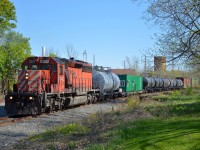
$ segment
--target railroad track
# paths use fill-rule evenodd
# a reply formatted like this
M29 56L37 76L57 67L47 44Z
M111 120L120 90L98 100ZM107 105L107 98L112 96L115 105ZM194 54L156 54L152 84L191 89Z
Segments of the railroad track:
M3 126L4 126L14 123L26 120L32 118L32 116L28 116L24 117L14 118L5 117L1 117L0 120L0 127Z
M27 116L23 117L14 118L4 117L0 117L0 127L3 126L4 126L14 123L23 121L29 119L33 118L33 116ZM156 92L154 93L147 93L139 94L140 99L143 100L148 97L156 96L164 92ZM77 106L73 106L67 109L71 109L76 108L81 106L85 106L84 105L81 105ZM117 98L114 100L122 99L123 102L127 97L119 97L121 98ZM100 104L102 103L109 102L109 100L107 101L101 101L97 102L97 104L100 103ZM50 112L51 115L55 114L53 113L55 112ZM46 113L42 114L38 116L41 116L45 114L46 116ZM60 111L64 111L62 110L57 110ZM169 90L168 93L170 92Z

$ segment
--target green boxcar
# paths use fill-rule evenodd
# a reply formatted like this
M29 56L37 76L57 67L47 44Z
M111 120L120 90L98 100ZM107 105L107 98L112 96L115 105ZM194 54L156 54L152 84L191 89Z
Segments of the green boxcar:
M139 92L143 90L143 78L140 76L124 75L118 75L120 79L120 89L121 87L123 91L126 92Z

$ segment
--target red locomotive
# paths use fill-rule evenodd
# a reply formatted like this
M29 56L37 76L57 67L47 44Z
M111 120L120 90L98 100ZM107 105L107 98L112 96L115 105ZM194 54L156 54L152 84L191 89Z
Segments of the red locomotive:
M18 83L14 85L14 92L10 92L6 95L5 104L5 108L6 112L10 115L23 115L38 114L52 110L62 109L70 106L79 104L92 102L92 100L96 98L95 93L92 89L92 64L85 62L72 59L74 58L69 59L53 57L28 57L22 64L22 70L19 71L18 76Z

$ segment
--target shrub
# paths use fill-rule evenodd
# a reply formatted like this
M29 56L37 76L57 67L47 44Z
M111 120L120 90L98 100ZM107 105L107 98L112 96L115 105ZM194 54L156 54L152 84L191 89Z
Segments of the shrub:
M127 100L127 102L128 110L131 111L135 108L139 106L140 101L138 96L129 96Z
M194 92L192 87L190 87L185 89L184 90L184 94L187 95L192 95Z
M173 97L177 97L181 95L181 92L177 90L172 92L171 92L170 96Z

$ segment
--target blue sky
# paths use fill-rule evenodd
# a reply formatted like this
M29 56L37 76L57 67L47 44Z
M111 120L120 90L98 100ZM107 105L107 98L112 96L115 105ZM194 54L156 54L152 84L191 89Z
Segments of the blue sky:
M131 57L137 57L140 61L142 56L141 51L146 50L151 47L153 47L154 42L152 38L155 29L152 29L147 26L141 18L146 8L133 3L131 0L11 0L14 4L16 8L17 18L17 30L25 36L30 38L30 42L32 50L32 54L37 56L41 55L42 46L44 46L48 49L53 49L58 52L60 57L67 57L66 49L66 45L70 44L73 45L74 49L78 54L78 59L83 59L83 53L85 49L87 52L87 58L88 62L93 63L93 55L95 55L95 64L115 68L123 68L123 63L122 63L126 56Z

